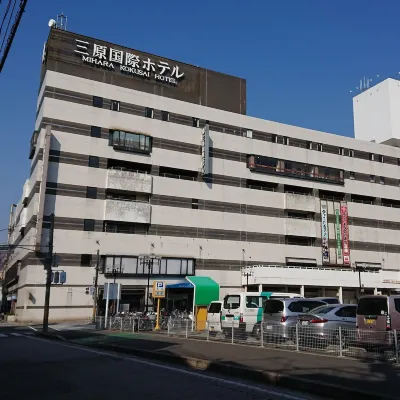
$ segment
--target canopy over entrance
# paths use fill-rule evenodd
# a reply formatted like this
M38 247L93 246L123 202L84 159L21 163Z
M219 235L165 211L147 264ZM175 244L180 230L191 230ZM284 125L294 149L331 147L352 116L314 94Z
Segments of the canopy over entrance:
M213 301L219 301L219 291L220 289L219 284L209 277L199 276L191 276L186 278L186 280L191 283L194 287L194 306L207 306Z

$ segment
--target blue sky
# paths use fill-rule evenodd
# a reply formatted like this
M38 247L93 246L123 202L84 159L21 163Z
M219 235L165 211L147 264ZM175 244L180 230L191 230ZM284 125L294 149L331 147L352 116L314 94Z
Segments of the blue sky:
M352 98L350 91L356 87L361 77L365 75L372 78L392 76L400 72L400 54L398 20L400 5L398 1L373 2L340 0L325 2L318 0L255 0L247 2L236 0L204 0L200 2L150 0L146 2L120 1L30 0L5 66L0 76L0 106L2 141L0 148L0 184L3 189L0 198L0 229L7 228L9 205L20 198L23 183L28 176L30 163L28 159L29 141L33 130L43 44L48 34L48 20L63 11L68 17L68 30L215 70L247 78L248 114L254 116L353 137ZM4 1L0 6L0 15L4 12Z

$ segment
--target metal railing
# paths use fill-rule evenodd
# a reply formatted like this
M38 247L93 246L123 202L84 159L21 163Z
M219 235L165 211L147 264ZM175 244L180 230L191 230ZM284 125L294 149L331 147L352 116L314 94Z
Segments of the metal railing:
M188 339L193 338L209 341L253 346L267 348L281 348L298 352L320 354L341 357L359 358L399 363L399 343L400 335L396 330L388 331L377 331L353 329L340 327L332 329L295 324L291 326L284 326L280 324L272 325L265 322L256 324L250 331L238 328L236 320L230 324L224 325L222 329L215 330L205 322L203 326L197 327L195 321L188 318L173 318L169 317L160 319L160 328L157 332L170 336L179 337ZM96 317L96 329L134 333L139 332L151 332L155 331L156 320L143 317L109 317L106 325L104 317Z

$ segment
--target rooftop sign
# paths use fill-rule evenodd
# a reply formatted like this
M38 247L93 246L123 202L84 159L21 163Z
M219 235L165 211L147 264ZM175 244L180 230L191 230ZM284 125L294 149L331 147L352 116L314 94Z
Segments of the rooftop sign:
M148 58L150 57L142 58L138 55L133 53L89 42L78 39L75 39L76 43L76 48L74 52L81 57L83 62L89 64L106 68L110 70L119 71L123 74L137 76L146 79L153 79L160 82L176 85L184 78L185 74L180 69L178 65L171 65L164 61Z

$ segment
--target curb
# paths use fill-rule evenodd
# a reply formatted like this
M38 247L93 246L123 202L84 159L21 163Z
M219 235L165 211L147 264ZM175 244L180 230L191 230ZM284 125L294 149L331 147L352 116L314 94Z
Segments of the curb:
M373 393L327 383L285 375L263 370L251 369L249 368L214 362L207 360L190 357L176 355L163 352L156 352L124 347L111 344L96 343L83 345L87 347L111 351L118 353L134 355L138 357L176 364L200 370L205 370L208 372L212 372L239 378L259 383L282 387L286 389L304 392L333 399L344 400L354 400L354 398L361 398L364 400L395 400L395 397L388 397Z

